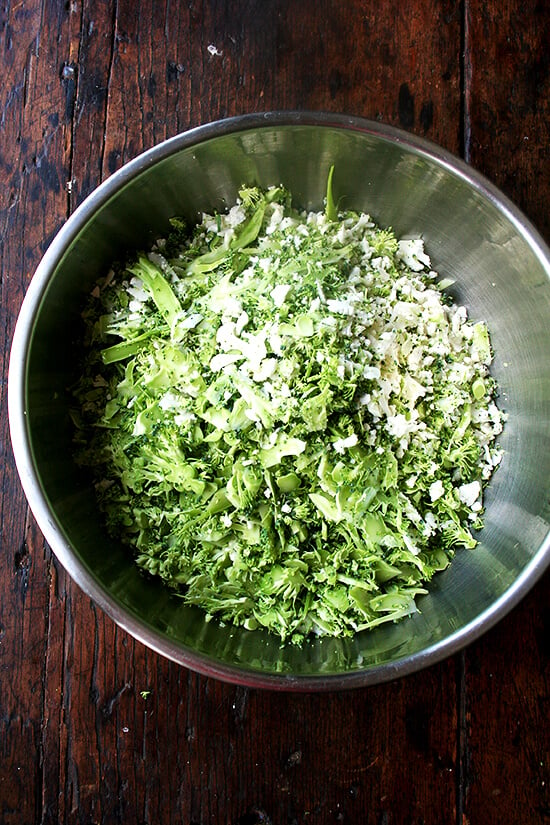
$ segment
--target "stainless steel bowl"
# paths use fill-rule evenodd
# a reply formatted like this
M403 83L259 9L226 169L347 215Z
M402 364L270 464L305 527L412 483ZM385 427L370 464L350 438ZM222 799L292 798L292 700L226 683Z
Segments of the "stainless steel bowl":
M316 113L270 113L230 119L188 131L147 151L115 173L82 204L54 239L38 268L24 300L13 341L9 377L9 415L14 452L23 487L40 528L57 557L81 588L123 628L159 653L200 672L237 683L282 689L325 690L377 683L418 670L452 654L492 626L521 599L550 562L550 251L523 215L485 179L439 147L392 128L356 118ZM434 578L429 594L419 600L420 613L408 620L345 640L316 639L299 648L283 645L263 631L250 632L205 621L201 611L184 606L162 586L142 577L123 548L108 538L98 517L90 484L73 463L67 389L76 375L81 329L80 313L93 282L111 263L166 232L168 219L176 214L193 221L202 210L219 210L232 204L242 183L264 186L282 183L290 189L298 206L321 209L328 168L335 164L335 189L346 205L369 213L383 226L392 226L399 236L423 236L435 269L455 279L456 300L467 305L472 317L488 321L495 350L494 373L500 385L500 404L509 415L501 441L505 454L486 496L486 524L476 550L459 552L448 570Z

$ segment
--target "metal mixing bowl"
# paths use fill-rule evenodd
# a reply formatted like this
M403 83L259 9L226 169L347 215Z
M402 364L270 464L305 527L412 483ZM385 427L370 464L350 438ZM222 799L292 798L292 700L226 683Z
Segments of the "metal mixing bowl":
M123 628L156 651L192 669L237 683L284 689L333 689L377 683L409 673L449 656L488 629L520 600L550 562L550 251L523 215L484 178L440 148L392 128L356 118L314 113L271 113L230 119L188 131L149 150L112 175L74 213L51 244L37 270L24 301L13 342L9 378L9 412L13 446L22 484L39 526L58 559L81 588ZM251 632L206 621L199 610L185 606L162 585L143 578L124 549L105 535L89 481L73 463L68 390L76 375L82 328L80 314L94 281L112 262L164 235L170 217L180 215L193 222L202 210L220 210L232 204L242 183L264 186L283 183L292 193L297 206L322 209L328 168L335 164L335 193L347 207L368 212L382 227L392 226L398 236L423 236L435 270L455 279L454 296L468 308L472 318L487 320L496 354L493 372L500 386L500 405L509 415L501 441L505 456L486 494L486 524L475 551L459 551L451 567L433 579L429 595L419 598L420 613L407 620L344 640L314 639L301 648L286 646L262 630Z

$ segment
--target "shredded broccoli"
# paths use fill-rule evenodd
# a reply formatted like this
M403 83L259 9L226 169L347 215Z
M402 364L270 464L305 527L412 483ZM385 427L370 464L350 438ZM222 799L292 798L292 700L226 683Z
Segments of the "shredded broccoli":
M163 579L185 602L200 606L208 616L252 629L260 627L299 644L308 634L348 635L411 615L434 573L447 567L457 547L474 548L483 515L482 491L502 456L496 442L504 417L495 404L496 386L488 372L492 356L487 325L474 322L442 292L420 239L398 240L390 229L379 229L366 214L336 209L330 170L325 212L299 212L284 189L243 188L236 204L225 214L205 215L193 231L176 218L171 235L96 287L86 311L86 354L83 372L75 390L76 460L93 471L98 500L111 534L131 547L139 568Z

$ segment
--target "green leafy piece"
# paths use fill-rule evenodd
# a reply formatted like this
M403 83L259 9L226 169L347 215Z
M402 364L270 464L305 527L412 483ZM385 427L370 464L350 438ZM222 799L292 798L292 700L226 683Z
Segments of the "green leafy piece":
M281 432L279 432L274 443L268 447L262 447L259 451L259 460L263 467L268 468L281 464L284 457L301 455L305 450L307 445L305 441L299 438L293 437Z
M489 364L491 361L491 347L488 330L486 324L483 322L479 322L473 325L473 349L475 357L483 364Z
M338 217L337 207L334 200L332 187L334 170L334 166L331 166L328 173L326 195L326 204L325 213L328 221L336 221Z
M181 312L182 308L178 299L161 270L147 258L142 255L134 265L128 268L133 274L141 280L145 287L150 293L153 300L161 314L170 325L174 324Z
M140 350L145 342L155 334L154 331L149 331L128 340L123 341L102 350L101 356L104 363L109 364L124 360L137 354Z
M255 210L229 242L228 246L221 245L195 258L188 268L188 273L207 273L216 269L230 258L231 252L246 248L256 239L260 231L267 203L261 198Z
M231 476L228 481L226 487L226 495L230 503L238 510L245 510L251 505L262 484L263 478L261 474L253 467L243 465L242 459L236 462L233 466Z

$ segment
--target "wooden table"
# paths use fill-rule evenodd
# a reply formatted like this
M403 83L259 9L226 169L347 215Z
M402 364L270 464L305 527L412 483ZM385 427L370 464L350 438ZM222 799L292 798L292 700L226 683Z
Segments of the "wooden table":
M425 671L380 687L320 695L290 695L245 689L203 678L157 656L120 630L72 583L43 541L23 498L10 449L5 391L10 340L23 295L41 255L72 210L110 173L151 145L197 124L244 112L279 109L325 109L370 117L423 135L461 156L505 190L550 241L548 146L550 115L550 7L542 0L382 0L376 4L362 0L95 0L5 0L1 8L0 230L1 234L2 424L2 550L0 556L0 824L7 825L38 823L124 823L128 825L221 825L358 823L368 825L515 825L550 822L549 722L550 580L548 573L513 612L466 651Z

